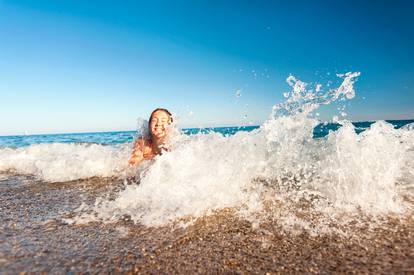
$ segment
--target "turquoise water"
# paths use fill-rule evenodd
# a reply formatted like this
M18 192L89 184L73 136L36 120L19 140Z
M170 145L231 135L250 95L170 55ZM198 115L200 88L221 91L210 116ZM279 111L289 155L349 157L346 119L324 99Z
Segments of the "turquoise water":
M16 148L28 146L33 144L50 143L92 143L106 145L115 145L133 141L136 133L135 131L116 131L112 132L103 132L81 133L54 134L36 135L32 135L4 136L0 136L0 147L5 147ZM223 127L201 128L192 128L182 129L183 134L191 135L200 133L217 132L226 135L232 135L240 131L251 131L260 127L258 126L243 126L241 127ZM313 131L314 138L320 138L326 136L331 131L335 131L341 127L341 125L336 123L330 123L326 124L319 124ZM369 128L373 121L367 121L363 122L353 122L356 132L359 133ZM403 126L414 122L414 120L386 120L396 128L399 128Z

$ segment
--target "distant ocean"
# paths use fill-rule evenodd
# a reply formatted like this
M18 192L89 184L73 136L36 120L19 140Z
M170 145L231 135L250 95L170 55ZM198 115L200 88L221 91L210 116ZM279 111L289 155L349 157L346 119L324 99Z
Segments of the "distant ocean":
M103 145L113 145L132 142L136 135L136 131L114 131L112 132L71 133L57 134L24 135L6 136L0 136L0 147L18 148L28 146L35 144L50 143L93 143ZM232 135L240 131L245 131L249 132L258 128L261 126L236 126L232 127L219 127L197 128L183 128L181 132L187 135L192 135L201 133L205 134L211 132L219 133L225 136ZM313 133L313 138L322 138L329 134L329 132L338 130L341 126L341 124L335 123L321 123L314 128ZM375 121L365 121L363 122L352 122L355 128L356 133L360 133L369 128ZM385 120L397 129L398 129L408 124L414 123L414 119L410 120Z

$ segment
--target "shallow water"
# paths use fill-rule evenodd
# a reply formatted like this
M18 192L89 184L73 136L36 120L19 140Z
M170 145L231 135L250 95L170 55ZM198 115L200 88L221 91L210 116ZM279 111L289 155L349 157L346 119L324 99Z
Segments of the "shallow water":
M123 184L119 180L107 178L92 179L60 184L35 181L31 178L13 177L0 182L1 193L0 200L0 270L2 274L14 274L22 271L59 273L66 272L155 272L228 272L260 273L267 272L348 272L393 273L410 272L414 271L414 222L411 215L404 218L393 216L384 217L376 221L360 213L349 220L346 225L332 221L330 226L339 230L315 235L301 224L291 223L291 229L278 217L269 217L258 226L240 217L234 210L224 209L200 218L185 228L176 225L149 227L134 223L127 218L111 223L94 222L80 225L68 224L61 219L73 217L73 210L78 207L80 201L94 201L95 196L116 195ZM299 220L318 220L309 209L308 202L298 201L293 209Z

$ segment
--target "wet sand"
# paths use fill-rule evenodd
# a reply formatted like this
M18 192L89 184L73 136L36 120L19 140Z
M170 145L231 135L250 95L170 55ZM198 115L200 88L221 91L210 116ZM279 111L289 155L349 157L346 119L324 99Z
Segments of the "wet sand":
M62 217L69 217L82 201L92 202L98 196L108 193L114 194L123 184L118 180L110 179L95 179L66 183L42 183L30 178L14 177L4 177L0 182L0 274L15 274L21 272L45 272L49 273L80 272L100 273L105 272L156 273L300 273L414 273L414 221L411 214L404 218L387 217L381 226L372 227L369 222L353 226L351 222L345 230L348 234L326 234L314 235L303 229L290 232L283 229L277 219L269 219L257 227L250 222L240 218L230 209L225 209L197 220L186 228L180 228L174 225L157 228L150 228L132 223L126 219L113 224L105 224L96 222L83 225L70 225L63 222Z

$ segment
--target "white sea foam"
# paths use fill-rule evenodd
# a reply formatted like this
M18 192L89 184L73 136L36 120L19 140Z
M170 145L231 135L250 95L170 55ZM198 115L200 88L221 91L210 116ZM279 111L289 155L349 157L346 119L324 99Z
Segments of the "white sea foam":
M313 129L319 122L311 114L321 106L337 101L348 100L355 96L353 84L359 73L348 73L341 76L344 80L338 88L323 91L320 85L313 89L307 84L291 76L286 80L291 87L286 101L275 106L269 118L260 128L250 132L239 132L231 136L224 136L218 133L199 134L190 136L174 132L171 142L172 151L156 157L153 163L140 170L139 185L128 185L114 199L98 198L93 206L84 204L78 209L77 222L93 220L115 221L127 214L132 220L148 225L161 225L173 220L189 216L198 217L226 207L236 207L245 218L258 221L262 217L268 217L269 213L264 214L268 201L276 205L271 214L289 227L300 225L307 228L313 227L312 221L300 220L289 207L289 203L297 203L302 198L321 198L314 206L317 211L333 213L338 210L356 214L356 209L375 214L404 212L407 208L401 195L413 195L414 177L414 132L411 125L396 130L391 124L379 120L361 134L356 134L354 126L345 120L336 120L343 125L338 131L332 132L325 138L313 139ZM91 177L126 176L128 159L132 145L106 146L94 144L40 144L18 149L0 148L0 172L10 170L23 174L31 174L48 181L66 181ZM147 122L141 120L139 124L140 134L145 135ZM323 232L324 228L314 228L314 233Z
M318 121L309 117L310 113L320 106L334 101L351 99L355 94L353 84L359 73L346 73L340 87L324 92L307 91L307 84L291 76L287 80L292 89L286 102L275 106L271 116L260 128L251 132L239 132L232 136L225 137L216 133L193 135L195 136L175 135L172 140L172 151L156 158L154 164L141 174L140 184L127 186L115 200L99 199L93 207L84 206L80 212L87 210L94 215L81 215L79 220L87 220L92 217L108 221L116 220L127 214L135 221L150 225L160 225L175 219L188 216L197 217L225 207L235 207L242 210L244 214L260 213L263 207L263 200L280 199L285 194L296 194L298 199L300 194L312 194L324 198L319 206L351 211L361 209L368 213L404 212L404 205L396 188L396 183L411 184L413 179L406 178L407 170L412 169L413 133L410 129L394 129L392 125L382 121L375 123L359 136L351 123L342 120L343 127L323 139L312 139L312 132Z
M22 148L0 148L0 172L13 172L19 174L32 175L41 180L53 182L61 182L93 177L102 177L119 176L125 170L130 152L130 147L127 143L121 146L106 146L95 144L54 143L53 143L49 144L37 144Z

